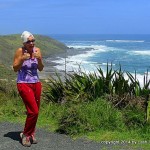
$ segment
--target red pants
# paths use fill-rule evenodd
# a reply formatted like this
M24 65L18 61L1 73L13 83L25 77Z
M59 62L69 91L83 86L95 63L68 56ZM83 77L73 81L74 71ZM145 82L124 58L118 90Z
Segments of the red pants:
M23 100L24 103L27 111L27 116L25 125L24 130L24 135L29 136L33 135L35 131L36 124L38 117L40 103L41 89L42 87L40 82L36 83L17 83L17 87L20 95Z

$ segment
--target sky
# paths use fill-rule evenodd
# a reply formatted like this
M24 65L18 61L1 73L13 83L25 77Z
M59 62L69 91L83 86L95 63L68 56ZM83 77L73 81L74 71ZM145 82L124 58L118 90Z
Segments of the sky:
M25 30L38 34L150 34L150 0L0 0L0 35L12 34L16 34L21 33Z

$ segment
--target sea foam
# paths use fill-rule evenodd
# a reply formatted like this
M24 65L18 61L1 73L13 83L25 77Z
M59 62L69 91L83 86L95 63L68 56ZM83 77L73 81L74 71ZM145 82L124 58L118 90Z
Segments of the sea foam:
M138 51L132 51L128 52L129 54L134 55L146 55L144 56L150 55L150 50L141 50L143 51L140 50Z

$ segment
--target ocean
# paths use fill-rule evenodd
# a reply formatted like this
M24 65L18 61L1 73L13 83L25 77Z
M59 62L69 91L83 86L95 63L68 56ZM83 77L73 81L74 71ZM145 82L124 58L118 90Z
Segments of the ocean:
M120 64L121 66L123 71L127 71L134 74L135 70L137 72L137 76L140 82L144 81L143 80L143 76L146 72L150 70L150 35L116 35L101 35L97 34L93 35L92 34L80 35L67 35L63 34L65 35L48 35L51 37L63 43L68 46L68 47L73 48L78 52L79 51L84 52L76 55L70 56L68 56L65 60L64 58L60 58L54 62L57 62L56 68L60 70L64 70L65 69L64 65L66 61L66 70L69 71L79 69L79 65L82 70L88 72L96 71L96 68L100 66L103 70L105 73L107 64L112 65L115 70L119 69Z

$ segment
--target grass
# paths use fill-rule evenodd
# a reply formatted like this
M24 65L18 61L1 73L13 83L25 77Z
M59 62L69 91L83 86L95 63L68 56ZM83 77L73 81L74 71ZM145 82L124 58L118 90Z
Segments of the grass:
M138 131L129 131L121 132L113 131L115 132L105 131L101 131L103 130L95 132L90 133L86 136L88 139L96 141L101 143L105 145L105 144L108 145L113 145L113 147L115 150L124 149L129 149L127 150L133 149L131 150L135 149L137 150L137 148L140 149L142 148L142 150L148 150L150 147L150 141L148 140L143 139L145 138L140 138L139 135Z
M107 129L112 130L116 129L119 130L123 130L124 126L124 124L122 120L122 115L118 110L113 108L109 103L102 99L97 99L92 102L86 103L82 103L79 105L75 105L71 104L71 106L66 105L65 111L62 112L60 118L58 116L59 126L59 130L67 134L74 135L80 133L86 133L92 131L98 130L100 128L103 130Z

